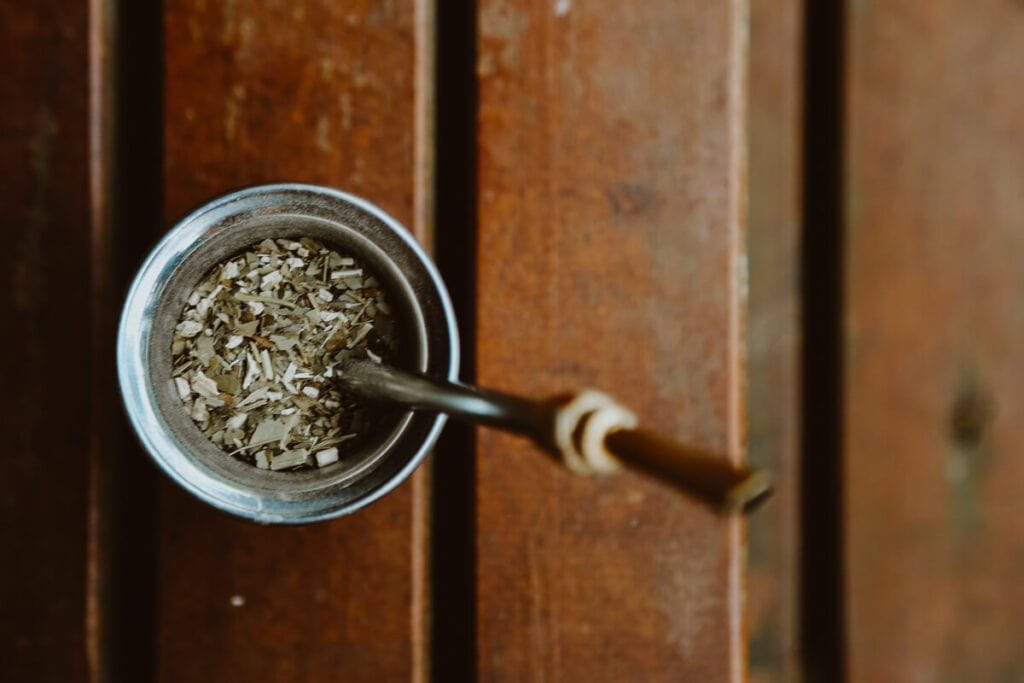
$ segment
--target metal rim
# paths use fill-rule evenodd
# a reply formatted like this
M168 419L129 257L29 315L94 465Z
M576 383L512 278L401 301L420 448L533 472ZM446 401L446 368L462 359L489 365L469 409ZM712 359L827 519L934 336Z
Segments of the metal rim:
M409 438L388 441L380 463L355 482L326 484L298 495L250 485L207 466L187 448L161 411L150 362L155 317L175 272L221 231L251 217L280 211L280 220L307 218L337 223L340 230L372 233L388 256L403 264L402 275L410 279L411 297L425 312L421 359L424 367L450 380L458 379L459 343L453 307L440 275L421 247L401 225L382 210L361 198L330 188L300 184L275 184L249 188L214 199L179 221L155 247L140 268L126 296L117 336L117 372L126 413L140 442L155 463L178 484L203 501L230 514L265 523L297 524L328 519L356 511L396 488L417 467L435 441L446 419L443 415L411 414L398 433ZM415 424L415 429L406 430L405 424Z

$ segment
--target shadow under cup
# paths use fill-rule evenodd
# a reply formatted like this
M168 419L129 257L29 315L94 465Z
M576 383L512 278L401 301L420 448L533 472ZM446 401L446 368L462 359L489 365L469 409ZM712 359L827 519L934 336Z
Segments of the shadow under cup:
M175 326L194 286L216 265L266 239L310 237L357 259L379 280L392 305L399 348L398 365L450 380L457 379L459 346L454 316L446 289L431 261L402 226L368 202L332 189L305 185L270 185L251 188L213 200L178 223L156 247L140 269L126 299L118 333L117 358L119 381L128 417L144 449L171 478L205 502L241 517L265 523L301 523L331 518L357 510L393 489L413 471L433 444L445 420L443 415L395 410L338 462L323 468L295 471L266 471L230 456L208 440L187 414L172 381L171 343Z

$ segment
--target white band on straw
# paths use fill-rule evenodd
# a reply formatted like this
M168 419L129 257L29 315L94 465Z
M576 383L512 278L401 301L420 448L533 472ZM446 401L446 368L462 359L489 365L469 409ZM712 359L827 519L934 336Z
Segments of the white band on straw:
M580 391L568 404L559 409L555 422L555 442L566 466L576 473L590 475L614 472L621 468L621 462L605 447L605 437L612 431L635 428L638 421L636 415L605 394L591 389Z

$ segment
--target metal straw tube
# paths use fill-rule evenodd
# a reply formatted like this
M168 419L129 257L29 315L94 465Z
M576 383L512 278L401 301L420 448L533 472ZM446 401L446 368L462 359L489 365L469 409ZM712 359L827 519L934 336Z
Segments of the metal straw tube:
M367 399L399 403L414 410L427 410L445 413L450 416L504 429L528 436L540 442L547 441L556 407L552 404L528 400L494 391L405 372L391 367L363 360L349 359L336 366L339 376L349 389Z
M556 455L560 454L554 433L559 414L572 414L555 403L533 401L497 392L408 372L364 360L350 359L336 365L338 378L353 392L367 399L400 404L410 409L435 411L525 435ZM748 468L714 453L682 445L655 433L640 429L615 429L604 437L604 448L619 461L673 485L723 513L750 512L770 495L772 488L771 477L767 472ZM590 413L582 412L578 428L586 432L584 425Z

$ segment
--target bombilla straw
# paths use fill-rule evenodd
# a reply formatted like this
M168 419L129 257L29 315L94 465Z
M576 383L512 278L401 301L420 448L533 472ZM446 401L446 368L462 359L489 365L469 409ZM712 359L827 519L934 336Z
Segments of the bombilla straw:
M447 381L365 360L347 359L336 366L336 377L352 392L366 399L399 404L410 409L445 413L454 418L495 427L525 436L560 459L570 469L585 474L613 472L625 464L671 484L723 513L751 512L771 494L772 482L769 473L736 464L719 454L681 445L650 431L636 428L636 416L600 392L584 391L566 401L535 401L460 383Z
M411 409L445 413L450 416L506 430L538 440L550 430L557 407L554 403L542 403L465 384L440 380L365 360L348 359L338 364L334 373L348 389L364 398L377 401L396 403Z

